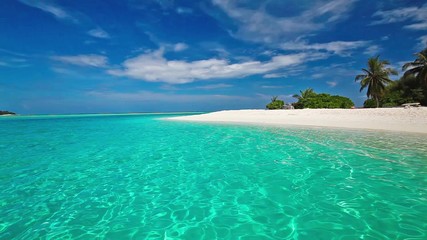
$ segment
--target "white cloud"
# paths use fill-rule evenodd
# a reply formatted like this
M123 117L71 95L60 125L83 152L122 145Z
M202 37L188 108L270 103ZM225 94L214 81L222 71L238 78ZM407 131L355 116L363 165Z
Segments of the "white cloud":
M192 14L193 12L194 11L190 8L182 7L178 7L177 9L176 7L176 12L179 14L183 14L181 15L188 14Z
M174 51L177 52L183 51L187 49L188 47L188 45L184 43L178 43L174 45Z
M98 28L93 29L89 31L88 32L89 35L93 37L106 39L109 38L110 38L110 36L107 32L102 29L98 27Z
M284 73L268 73L270 74L266 74L262 77L265 78L283 78L288 76L288 74Z
M418 38L419 43L417 44L417 48L420 50L422 50L426 48L427 48L427 35L425 35Z
M172 84L178 84L187 83L199 80L203 80L219 78L241 78L247 76L259 74L265 74L275 70L281 69L310 61L326 58L328 54L320 53L302 53L286 55L281 55L275 56L268 61L264 62L254 60L237 63L231 63L223 59L212 58L204 60L189 61L177 60L168 60L163 56L164 50L160 49L156 51L142 54L136 57L126 60L122 65L122 69L112 69L107 72L113 75L128 77L153 82L164 82Z
M330 87L334 87L337 86L338 82L336 81L328 81L326 82Z
M306 66L304 65L299 65L297 66L292 66L292 68L287 69L284 71L270 73L263 75L263 78L286 78L291 76L295 76L301 74L306 68ZM325 53L324 58L328 57L327 56Z
M68 64L76 65L80 66L99 67L106 67L108 62L108 58L102 55L90 54L89 55L85 55L67 56L53 56L52 58L53 60Z
M426 22L416 23L417 24L412 24L405 26L404 27L404 28L412 30L427 30L427 20Z
M17 57L28 57L28 55L26 54L21 53L13 51L8 50L6 49L0 48L0 52L2 52L8 55L11 55Z
M319 79L325 77L325 74L323 73L315 73L311 75L311 78L315 79Z
M269 85L262 85L261 88L266 89L276 89L285 88L283 86Z
M66 11L59 7L52 4L50 4L45 1L40 1L24 0L20 0L20 2L27 5L31 7L37 8L43 11L51 14L55 17L61 20L68 20L74 22L79 22L75 18L68 14Z
M353 5L356 0L335 0L329 1L321 0L313 1L309 8L297 16L289 17L278 17L271 14L266 10L265 3L261 3L260 7L256 9L242 6L243 4L238 5L236 1L226 0L213 0L213 3L224 11L228 16L234 20L238 30L231 32L234 37L250 41L268 43L276 43L285 39L293 38L299 35L328 28L334 23L346 18Z
M27 58L30 57L24 54L15 52L0 48L0 53L4 53L0 55L0 67L17 68L21 68L30 66L30 65Z
M295 41L293 42L286 42L281 45L281 48L285 50L292 50L296 51L305 50L309 50L326 51L331 52L335 54L342 55L348 55L348 51L367 46L369 43L369 41L337 41L325 43L316 43L310 44L305 41Z
M195 87L195 89L210 90L214 89L227 88L233 87L234 86L229 84L225 84L219 83L221 84L213 84L201 86Z
M86 93L87 95L102 99L116 100L125 101L158 102L186 103L191 103L203 101L208 101L239 100L252 100L252 98L242 96L211 94L203 95L205 94L184 94L160 93L148 91L125 92L107 91L90 91Z
M412 22L412 24L406 25L404 27L405 29L416 30L427 30L427 3L421 7L411 7L401 8L384 11L381 10L374 13L373 17L379 18L379 20L373 21L370 25L376 25L405 22L408 21Z
M372 56L376 55L382 50L380 46L376 45L372 45L370 46L363 52L365 55Z
M174 51L175 52L181 52L189 48L189 47L187 44L183 43L179 42L181 43L172 44L168 43L164 43L159 40L155 41L158 43L159 46L159 48L163 49L166 52ZM141 50L144 52L150 52L150 50L144 49L139 49L136 51L133 52L141 52Z
M28 61L24 59L12 58L1 58L0 61L0 67L17 68L23 68L28 67L31 65L26 62Z

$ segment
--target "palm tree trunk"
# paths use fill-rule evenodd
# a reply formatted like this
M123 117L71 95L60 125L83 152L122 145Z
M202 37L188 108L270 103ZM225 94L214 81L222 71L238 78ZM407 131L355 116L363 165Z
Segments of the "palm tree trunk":
M375 97L376 103L376 108L379 108L379 101L378 97Z

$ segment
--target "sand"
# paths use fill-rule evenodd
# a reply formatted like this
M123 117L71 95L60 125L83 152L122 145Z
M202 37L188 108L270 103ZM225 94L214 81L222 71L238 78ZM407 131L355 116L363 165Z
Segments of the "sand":
M395 131L427 134L427 107L413 107L408 109L402 108L388 108L366 109L312 109L278 110L231 110L215 112L204 114L169 118L168 120L224 123L246 124L267 125L281 126L285 127L290 125L303 126L360 129Z

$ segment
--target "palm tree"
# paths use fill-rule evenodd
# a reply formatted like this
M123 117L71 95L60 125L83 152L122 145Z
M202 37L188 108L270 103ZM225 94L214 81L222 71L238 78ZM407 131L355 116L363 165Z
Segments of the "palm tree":
M300 89L300 95L296 94L293 95L293 97L298 99L299 100L308 98L313 96L316 95L316 94L312 88L307 88L306 90L302 91Z
M423 83L427 85L427 48L422 51L416 54L414 54L418 57L412 62L407 63L403 65L402 69L407 72L404 73L404 77L406 77L410 75L414 75L420 82L421 83Z
M274 96L271 98L271 102L273 102L277 101L278 97L279 96Z
M385 87L388 83L392 82L389 77L389 75L397 75L397 71L393 69L385 67L390 64L387 60L380 60L379 56L368 59L368 69L363 68L362 71L365 73L356 76L354 81L360 81L361 86L360 91L367 88L367 98L374 98L376 102L376 106L379 107L379 99L384 91Z

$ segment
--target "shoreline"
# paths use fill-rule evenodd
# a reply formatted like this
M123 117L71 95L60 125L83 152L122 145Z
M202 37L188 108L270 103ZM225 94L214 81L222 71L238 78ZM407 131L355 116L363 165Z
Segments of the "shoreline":
M231 110L214 112L205 114L167 118L167 120L180 121L238 124L251 125L284 127L288 126L323 127L341 129L351 129L355 130L359 129L415 133L427 134L427 107L415 107L413 108L381 108L359 109L305 109L283 110Z

